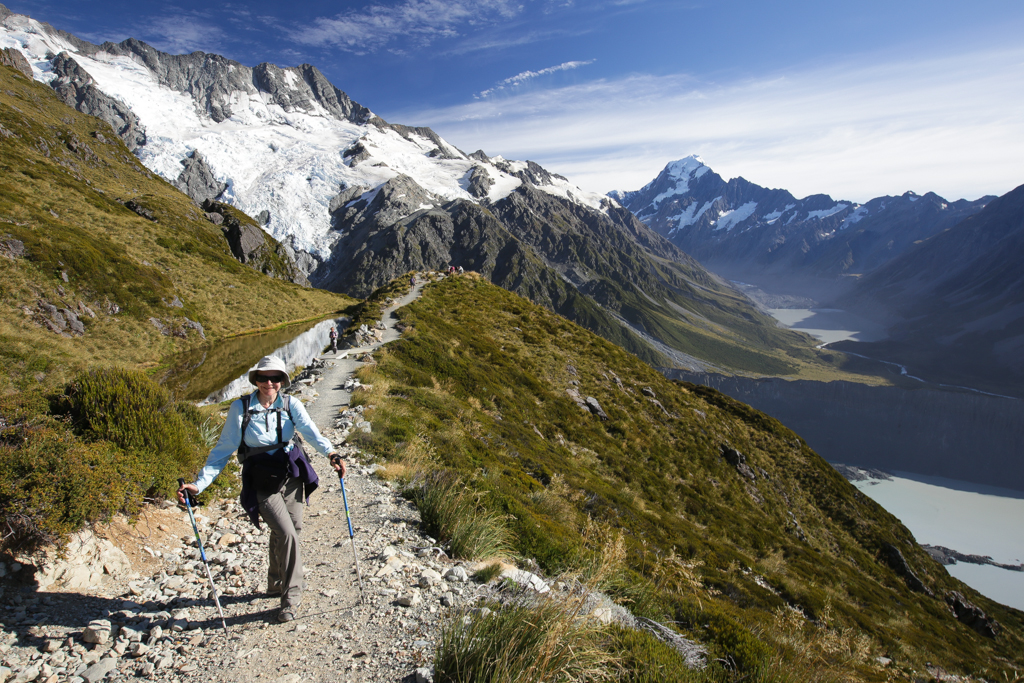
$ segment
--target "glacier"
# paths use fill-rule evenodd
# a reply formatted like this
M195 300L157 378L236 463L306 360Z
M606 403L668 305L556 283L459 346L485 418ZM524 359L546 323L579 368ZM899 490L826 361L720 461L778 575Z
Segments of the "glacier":
M146 141L135 152L145 166L172 184L182 172L184 159L198 149L217 181L228 185L220 198L252 216L269 213L264 229L277 240L326 260L339 237L332 229L331 202L344 190L358 188L353 202L372 197L385 182L404 174L441 201L500 202L524 182L517 174L528 171L528 163L465 154L428 130L391 126L371 113L366 121L344 120L317 100L298 91L306 84L296 68L265 67L261 76L275 79L270 93L255 76L235 90L210 96L205 104L197 93L168 88L139 55L123 54L128 44L92 46L23 15L13 14L0 22L0 47L19 49L31 65L36 80L49 84L57 77L52 68L53 57L65 51L94 80L99 90L130 108L146 129ZM583 190L562 177L552 175L536 186L543 191L604 212L607 197ZM469 192L469 179L478 168L492 181L485 196L477 197ZM218 57L230 74L248 68ZM191 57L217 57L194 52ZM136 41L157 56L162 54ZM350 153L358 144L360 154Z

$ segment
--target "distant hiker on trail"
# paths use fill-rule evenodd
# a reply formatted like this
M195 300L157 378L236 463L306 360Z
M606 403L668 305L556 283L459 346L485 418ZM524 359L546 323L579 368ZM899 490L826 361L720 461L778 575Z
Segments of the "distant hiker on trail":
M459 275L463 275L464 273L464 268L461 266L459 266L458 269L458 273Z
M410 282L411 286L415 287L416 283L416 279L414 274L413 276L411 276Z
M177 498L183 505L185 489L198 495L224 470L232 452L237 450L242 469L241 504L258 529L260 516L271 529L267 595L281 595L281 607L277 617L280 622L293 621L300 604L304 575L299 540L302 524L302 506L318 486L318 477L299 445L292 442L298 432L319 452L328 456L332 467L343 477L346 470L344 462L327 439L322 436L301 403L280 392L291 384L283 360L266 355L249 374L249 382L257 386L257 391L232 402L223 431L194 484L182 484Z
M331 351L336 354L337 352L337 345L338 333L335 326L332 326L330 330L329 336L331 344Z

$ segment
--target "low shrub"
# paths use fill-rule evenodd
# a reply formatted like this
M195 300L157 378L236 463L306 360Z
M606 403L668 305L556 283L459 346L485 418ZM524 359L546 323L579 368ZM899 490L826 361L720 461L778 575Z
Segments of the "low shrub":
M192 404L173 401L167 391L140 372L120 369L103 369L81 374L47 403L34 393L5 397L0 407L0 515L4 529L1 543L4 547L30 549L43 544L62 545L71 534L91 522L104 520L119 512L133 517L146 496L170 497L177 488L177 477L192 477L204 461L210 430L199 410ZM215 495L230 495L237 478L219 477Z
M66 386L65 392L54 401L54 413L68 416L74 429L87 441L110 441L135 457L138 466L132 474L133 480L151 495L171 496L177 488L177 478L193 476L206 458L206 443L200 430L205 419L193 404L173 401L168 391L141 372L118 368L107 368L83 373Z
M134 482L133 473L138 465L135 458L109 442L86 443L57 421L44 415L6 425L0 443L0 513L4 527L1 547L31 550L42 544L63 544L71 534L90 522L108 518L116 512L134 513L143 499L144 489Z
M705 677L704 673L687 669L684 659L677 651L647 631L627 629L620 627L612 627L605 649L616 659L619 668L617 679L625 683L662 683L666 681L704 681Z

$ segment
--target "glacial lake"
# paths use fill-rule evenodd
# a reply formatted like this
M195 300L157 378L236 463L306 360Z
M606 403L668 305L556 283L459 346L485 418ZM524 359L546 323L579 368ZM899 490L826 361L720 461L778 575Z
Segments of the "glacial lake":
M989 556L995 561L1006 564L1021 564L1024 560L1024 493L948 479L895 472L891 481L873 480L854 482L856 487L902 521L921 544L942 546L967 554ZM1024 573L991 566L959 563L945 567L948 572L987 597L1014 608L1024 610Z
M768 309L769 313L782 325L793 330L804 332L826 343L848 340L867 342L878 341L886 338L886 332L883 326L852 313L839 309L811 308L813 309Z
M340 332L346 328L347 318L333 318L285 327L261 333L232 338L186 352L172 359L167 370L156 377L176 398L204 403L217 403L236 398L253 390L248 381L248 372L264 355L275 355L284 362L289 372L300 366L305 366L328 346L330 328L335 325Z

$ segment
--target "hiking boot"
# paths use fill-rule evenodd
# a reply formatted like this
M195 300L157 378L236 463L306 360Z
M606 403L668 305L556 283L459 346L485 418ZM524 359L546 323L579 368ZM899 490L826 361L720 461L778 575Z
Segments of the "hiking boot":
M281 609L278 614L277 617L278 622L282 623L286 623L294 620L295 616L294 608L287 607Z

